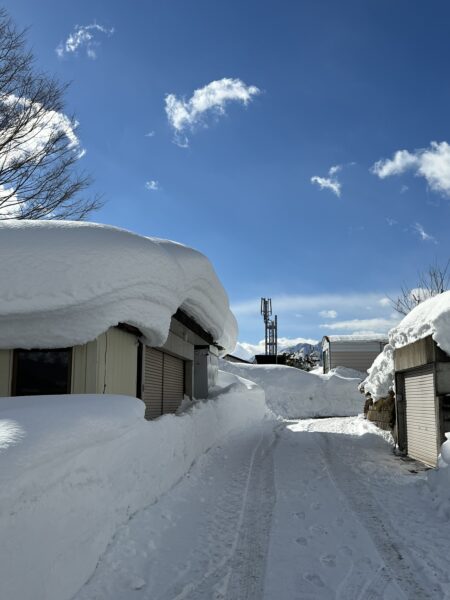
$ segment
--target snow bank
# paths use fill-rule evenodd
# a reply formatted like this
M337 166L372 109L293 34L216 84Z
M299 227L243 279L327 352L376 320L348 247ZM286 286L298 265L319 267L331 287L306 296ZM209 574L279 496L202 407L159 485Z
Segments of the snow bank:
M267 405L276 414L284 418L308 418L330 416L352 416L363 412L363 398L357 389L362 377L347 376L349 370L335 369L325 375L308 372L291 367L276 365L248 365L221 360L220 368L240 376L254 381L264 389Z
M377 356L372 365L368 370L368 377L362 382L361 387L365 393L369 393L374 401L387 397L390 390L394 390L394 348L388 343L381 353Z
M428 485L433 497L433 502L440 516L450 521L450 433L446 433L446 441L442 444L438 462L438 469L429 472L427 478Z
M180 479L199 456L233 430L246 427L270 415L265 403L263 391L253 383L227 373L218 375L220 387L214 389L215 399L195 404L180 416L166 415L151 423L144 420L144 404L139 400L126 396L84 395L5 398L0 404L0 577L0 597L5 599L36 600L65 600L71 598L91 574L116 529L136 511L156 501Z
M0 280L6 284L0 289L0 348L62 347L85 343L121 321L138 327L154 347L164 344L168 334L171 317L180 307L213 336L215 341L230 352L236 344L237 328L236 321L229 308L228 298L209 260L199 252L175 242L140 236L118 228L90 223L47 221L2 221L0 225Z

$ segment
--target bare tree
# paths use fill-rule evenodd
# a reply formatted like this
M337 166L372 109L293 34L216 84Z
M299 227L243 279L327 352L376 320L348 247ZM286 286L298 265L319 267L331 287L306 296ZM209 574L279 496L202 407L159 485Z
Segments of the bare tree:
M82 150L75 132L77 124L73 117L67 117L63 112L64 105L63 101L66 87L47 75L35 70L34 57L26 48L25 33L17 30L5 10L1 8L0 13L0 220L11 219L67 219L81 219L100 205L99 197L88 199L78 196L91 182L88 176L77 172L75 165L82 154Z
M441 266L437 263L430 265L426 271L419 273L417 286L413 288L402 286L400 295L395 299L389 298L392 306L399 314L406 315L416 306L428 298L432 297L447 291L450 287L450 260L448 260L445 266Z

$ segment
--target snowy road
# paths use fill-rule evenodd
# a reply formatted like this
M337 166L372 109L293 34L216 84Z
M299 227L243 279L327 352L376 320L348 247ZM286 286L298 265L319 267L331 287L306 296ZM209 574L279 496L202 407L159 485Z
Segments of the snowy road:
M417 482L424 476L410 473L412 466L393 456L384 439L375 435L361 435L363 424L359 418L348 418L277 423L268 422L228 438L221 446L213 448L194 465L188 475L156 504L137 514L117 533L91 579L76 596L76 600L176 600L202 600L387 599L450 598L447 556L450 527L431 514L426 493Z

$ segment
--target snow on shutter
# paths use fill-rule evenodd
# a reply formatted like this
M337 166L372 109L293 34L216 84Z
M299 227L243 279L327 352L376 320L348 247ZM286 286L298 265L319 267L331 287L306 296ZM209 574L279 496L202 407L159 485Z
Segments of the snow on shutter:
M183 400L184 392L184 361L180 359L164 353L163 382L163 413L171 413L175 412Z
M145 418L149 419L154 419L162 414L163 396L163 353L147 346L145 347L144 370L144 384L142 398L146 406Z
M415 372L405 373L406 422L407 426L407 447L408 455L431 466L436 466L438 454L438 421L436 411L434 380L433 368L429 367Z

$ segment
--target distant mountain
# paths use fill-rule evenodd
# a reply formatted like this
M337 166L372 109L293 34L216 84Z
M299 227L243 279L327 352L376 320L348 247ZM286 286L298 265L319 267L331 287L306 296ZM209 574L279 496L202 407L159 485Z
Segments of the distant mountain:
M294 354L300 357L302 357L312 353L316 351L322 360L322 347L320 343L314 344L314 345L302 342L291 346L281 347L277 350L279 354L285 353Z

